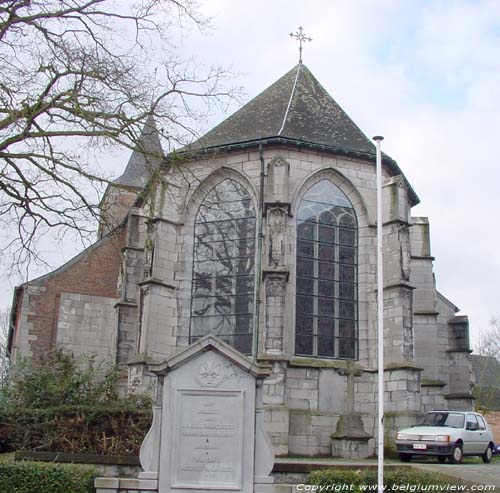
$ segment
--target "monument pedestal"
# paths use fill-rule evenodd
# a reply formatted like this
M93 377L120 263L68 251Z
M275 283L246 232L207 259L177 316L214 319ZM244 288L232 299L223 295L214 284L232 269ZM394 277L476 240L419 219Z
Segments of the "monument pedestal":
M351 414L349 415L342 415L339 419L337 426L337 431L331 435L332 443L332 456L337 457L353 459L366 459L372 455L368 444L371 437L364 429L363 423L360 415Z
M347 376L347 398L345 414L341 415L337 424L337 431L331 435L332 443L332 456L351 459L362 459L367 458L372 455L369 446L369 440L373 437L365 431L361 415L354 412L354 397L355 387L354 378L361 375L361 371L355 367L354 362L349 361L342 373Z

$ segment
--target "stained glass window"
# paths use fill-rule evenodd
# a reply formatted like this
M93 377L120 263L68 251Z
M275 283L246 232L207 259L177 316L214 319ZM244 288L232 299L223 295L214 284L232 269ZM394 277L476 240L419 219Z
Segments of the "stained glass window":
M254 296L256 216L252 199L247 190L237 182L231 179L224 179L208 193L200 206L195 220L191 310L190 343L207 334L214 334L245 354L251 354L254 317Z
M297 218L296 299L295 348L296 355L346 359L357 359L357 220L350 201L338 187L328 180L322 180L308 190L300 203Z

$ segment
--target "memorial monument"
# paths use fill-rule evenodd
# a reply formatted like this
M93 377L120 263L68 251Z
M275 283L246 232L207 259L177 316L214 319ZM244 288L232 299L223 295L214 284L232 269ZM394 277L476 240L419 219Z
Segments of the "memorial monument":
M359 459L364 459L370 457L371 453L368 443L372 436L365 431L363 421L361 415L355 412L355 383L354 378L362 375L362 371L356 369L353 362L348 362L345 369L338 371L343 375L347 376L347 401L344 413L339 417L336 432L331 435L332 443L332 456L337 457Z
M266 493L272 491L273 481L270 475L274 461L272 446L263 428L262 381L271 373L269 367L256 364L236 350L216 337L209 335L195 342L163 363L149 366L149 370L157 376L156 400L152 425L141 447L140 460L143 470L137 479L99 478L95 481L96 493L124 493L131 490L164 493L183 493L201 491L220 493L231 491L245 493Z

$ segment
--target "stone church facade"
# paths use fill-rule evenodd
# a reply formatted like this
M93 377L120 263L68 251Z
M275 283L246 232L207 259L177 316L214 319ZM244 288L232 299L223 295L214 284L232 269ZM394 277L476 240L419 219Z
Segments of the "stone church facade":
M264 382L265 424L277 455L316 456L332 454L332 433L341 437L346 416L358 416L364 434L362 438L372 454L375 450L377 382L375 147L342 110L304 65L300 64L190 147L164 157L152 118L146 123L138 150L134 152L122 176L109 186L101 203L102 217L98 242L58 269L15 289L9 347L14 360L19 355L36 358L60 344L77 354L94 354L99 359L120 365L124 370L124 387L145 389L153 383L147 364L160 362L209 333L217 336L245 355L273 368ZM420 201L395 161L383 155L384 240L385 410L389 438L396 428L413 424L421 412L432 409L472 409L468 317L456 315L458 308L435 289L428 218L411 216L411 208Z

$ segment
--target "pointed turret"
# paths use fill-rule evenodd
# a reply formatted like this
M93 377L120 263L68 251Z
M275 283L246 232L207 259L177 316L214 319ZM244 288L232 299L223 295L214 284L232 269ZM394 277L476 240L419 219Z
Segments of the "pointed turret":
M108 185L100 205L100 215L99 238L118 226L124 219L130 207L134 202L141 190L145 187L153 173L158 170L164 157L154 117L149 115L123 174Z
M163 157L163 153L156 124L153 116L149 115L134 150L122 175L113 181L113 185L127 187L142 189L147 183L153 171L159 169Z

